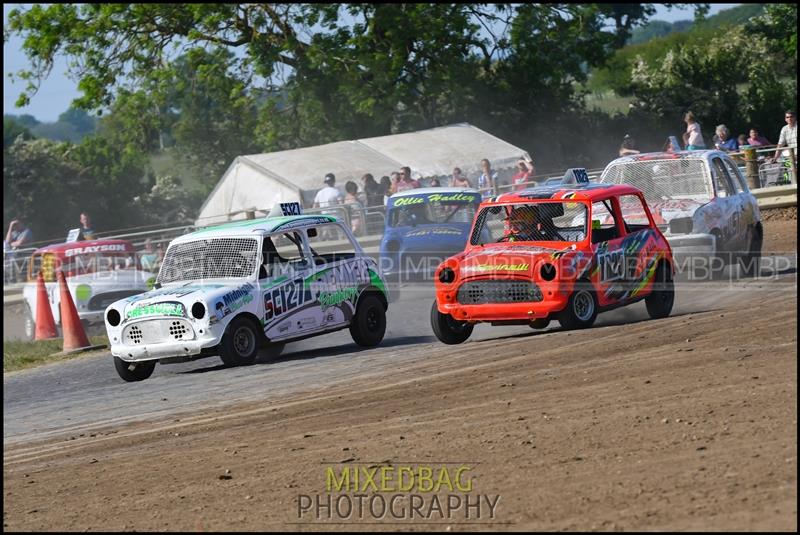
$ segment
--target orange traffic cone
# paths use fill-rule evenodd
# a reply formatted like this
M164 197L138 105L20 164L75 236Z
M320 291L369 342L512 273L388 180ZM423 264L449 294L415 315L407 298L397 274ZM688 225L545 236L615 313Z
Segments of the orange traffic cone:
M82 325L67 285L63 272L59 271L58 278L60 289L60 303L61 321L63 336L63 348L61 354L71 353L86 350L106 347L104 345L92 346L87 337Z
M50 304L42 272L40 271L38 275L37 284L36 311L34 340L41 340L57 338L58 334Z

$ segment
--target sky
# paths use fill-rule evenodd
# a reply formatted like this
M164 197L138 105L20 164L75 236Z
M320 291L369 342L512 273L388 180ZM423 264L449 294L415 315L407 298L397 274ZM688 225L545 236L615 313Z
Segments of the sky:
M21 51L22 39L14 36L4 43L3 58L3 98L3 113L16 115L29 114L44 122L55 122L60 114L67 110L72 100L79 96L77 82L66 77L67 63L63 57L57 59L50 75L41 85L39 91L32 97L29 105L23 108L17 108L14 104L26 83L19 80L12 82L8 75L28 66L27 58ZM652 19L673 22L678 20L693 19L693 8L667 10L663 5L657 5L657 12ZM711 15L740 4L712 4L709 13ZM3 4L5 26L9 10L22 4Z

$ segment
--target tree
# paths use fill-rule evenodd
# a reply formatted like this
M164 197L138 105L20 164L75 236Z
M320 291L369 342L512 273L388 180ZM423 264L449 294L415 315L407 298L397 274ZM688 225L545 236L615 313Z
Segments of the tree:
M34 136L31 133L19 120L12 115L4 115L4 149L8 148L17 138L21 136L25 140L33 139Z

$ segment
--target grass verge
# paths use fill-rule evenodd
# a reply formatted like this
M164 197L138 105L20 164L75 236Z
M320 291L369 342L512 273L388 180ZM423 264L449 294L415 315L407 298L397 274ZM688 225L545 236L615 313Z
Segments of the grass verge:
M63 339L59 339L36 341L3 341L3 373L7 372L30 368L53 362L62 361L100 352L107 352L109 349L77 353L61 356L50 356L54 353L61 352L63 345ZM108 346L108 340L107 335L89 336L90 344L95 345L104 344Z

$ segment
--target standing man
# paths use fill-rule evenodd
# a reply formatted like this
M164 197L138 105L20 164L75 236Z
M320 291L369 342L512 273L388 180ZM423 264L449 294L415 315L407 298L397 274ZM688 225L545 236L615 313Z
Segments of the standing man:
M481 161L482 174L478 178L477 184L479 190L484 198L491 197L494 193L494 188L498 175L495 171L491 169L491 164L488 159L483 158Z
M4 282L12 283L17 281L17 274L15 270L14 260L16 250L22 248L32 241L32 233L30 229L26 227L22 220L11 220L4 242ZM24 271L27 261L26 259L19 271Z
M335 206L343 203L343 197L341 193L335 186L335 176L332 172L325 175L324 182L325 186L318 191L314 199L314 207L325 208ZM336 239L330 230L326 227L320 237L323 240ZM334 212L323 211L322 213L328 215L335 215Z
M781 129L779 139L774 157L772 159L773 164L777 160L781 151L780 147L790 147L782 151L784 169L782 175L777 184L789 184L794 181L796 183L797 177L792 175L796 168L796 161L794 167L792 162L795 158L794 152L797 147L797 131L796 114L794 110L787 110L785 114L785 120L787 124Z
M83 240L92 240L96 239L95 232L92 227L90 217L88 212L81 212L80 217L81 228L80 229L80 234Z
M400 168L399 175L399 180L397 184L397 192L402 191L410 189L419 188L421 184L416 180L411 178L411 171L408 165Z

